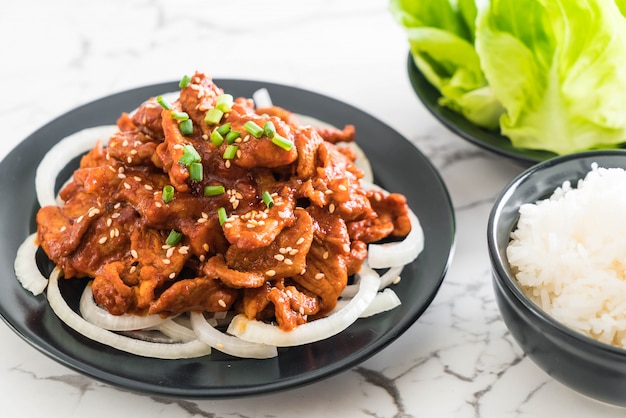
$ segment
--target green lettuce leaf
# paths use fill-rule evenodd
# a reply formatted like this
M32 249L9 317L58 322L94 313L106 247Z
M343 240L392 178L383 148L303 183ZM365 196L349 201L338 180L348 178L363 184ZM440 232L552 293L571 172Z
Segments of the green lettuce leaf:
M467 119L480 126L490 129L496 129L503 110L488 84L483 73L478 55L474 47L475 23L477 12L474 0L462 0L451 2L447 0L427 1L403 0L391 0L389 9L396 21L404 27L408 35L410 50L415 64L427 80L441 92L442 96L439 102L442 106L446 106L464 115Z
M516 147L548 150L561 154L596 148L615 147L626 139L626 24L620 9L626 2L611 0L492 0L488 7L479 11L477 19L475 44L485 76L495 95L507 111L500 118L500 129Z

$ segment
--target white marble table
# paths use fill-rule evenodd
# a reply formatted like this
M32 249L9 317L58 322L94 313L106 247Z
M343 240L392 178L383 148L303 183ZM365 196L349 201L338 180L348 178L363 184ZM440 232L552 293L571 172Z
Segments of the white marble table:
M404 33L389 16L386 2L373 0L277 1L150 1L146 0L89 2L73 0L19 0L0 4L0 123L2 130L0 157L39 126L75 107L114 92L148 84L172 80L197 69L218 77L257 79L292 85L329 95L371 113L400 132L435 163L447 185L454 205L457 225L456 251L446 278L436 298L424 315L399 339L360 366L320 382L286 392L235 400L173 400L128 393L82 376L44 356L14 334L8 326L0 323L0 417L92 417L139 416L162 417L293 417L400 417L411 416L434 417L622 417L626 410L599 403L575 393L549 377L523 355L502 322L493 296L486 245L486 222L493 200L506 183L522 171L522 167L469 144L447 131L426 112L412 92L405 69L408 48ZM245 51L267 51L276 58L273 64L249 62Z

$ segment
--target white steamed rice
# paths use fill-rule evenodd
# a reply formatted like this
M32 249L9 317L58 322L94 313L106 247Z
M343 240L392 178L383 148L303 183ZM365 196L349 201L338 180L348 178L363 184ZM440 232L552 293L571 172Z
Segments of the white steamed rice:
M561 323L590 337L611 345L626 348L626 170L615 168L602 168L593 163L590 173L573 188L567 181L557 189L550 198L521 206L517 229L512 232L511 241L507 249L508 260L523 290L545 311Z

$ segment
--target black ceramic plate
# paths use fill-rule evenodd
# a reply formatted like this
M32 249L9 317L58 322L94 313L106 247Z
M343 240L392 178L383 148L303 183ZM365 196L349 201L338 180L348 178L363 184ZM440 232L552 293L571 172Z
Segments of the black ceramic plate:
M510 140L496 131L492 131L481 128L469 121L460 114L440 105L438 101L441 96L440 92L426 79L416 66L410 53L407 64L410 82L417 96L434 117L451 131L466 140L482 148L517 161L526 165L530 165L558 156L551 152L518 148L513 146Z
M446 187L436 170L420 152L399 134L373 117L339 101L301 89L263 82L234 80L216 80L217 84L232 95L250 97L258 88L267 87L274 103L298 113L312 116L338 126L355 124L357 141L371 160L377 183L392 191L403 193L423 224L426 248L416 261L405 268L402 281L394 287L403 304L392 311L360 320L339 335L317 343L280 350L277 358L266 360L237 359L217 352L203 358L178 360L158 360L131 355L96 343L71 330L58 320L43 295L35 297L17 283L12 266L18 245L35 229L34 217L38 207L35 196L34 175L36 167L48 149L65 136L87 127L115 123L121 112L133 110L148 97L179 89L176 82L148 86L112 95L80 107L52 121L25 139L0 164L0 196L12 196L0 205L0 314L8 325L27 342L51 358L72 369L114 386L138 392L162 396L192 398L223 398L265 393L293 388L319 380L353 367L373 355L393 341L409 328L427 308L438 291L452 256L455 228L454 216ZM63 289L70 305L76 306L80 290L71 280Z

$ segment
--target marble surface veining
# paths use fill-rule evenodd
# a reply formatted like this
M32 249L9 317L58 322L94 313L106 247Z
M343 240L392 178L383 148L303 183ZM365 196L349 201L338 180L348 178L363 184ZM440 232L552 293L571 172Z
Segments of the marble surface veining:
M104 96L138 86L172 80L197 69L217 77L265 80L306 88L339 99L372 114L401 133L434 163L448 187L455 211L457 230L455 253L444 283L429 309L406 333L373 357L350 370L314 384L281 393L231 400L178 400L134 394L95 381L58 364L34 349L4 324L0 324L0 417L115 417L119 416L174 417L486 417L622 417L626 410L590 400L555 381L524 356L502 322L493 296L486 245L486 225L489 212L499 190L524 169L520 165L486 152L454 136L429 115L412 92L406 72L408 45L403 31L391 18L385 1L366 0L276 1L141 0L121 1L36 0L4 1L0 5L0 123L3 127L0 154L3 158L16 144L40 126L75 107Z

